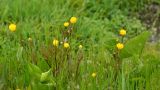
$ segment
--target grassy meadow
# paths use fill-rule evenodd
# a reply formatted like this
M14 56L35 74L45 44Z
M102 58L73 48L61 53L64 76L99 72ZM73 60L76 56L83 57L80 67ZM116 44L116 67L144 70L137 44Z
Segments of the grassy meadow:
M160 90L160 38L159 40L160 32L160 0L0 0L0 90Z

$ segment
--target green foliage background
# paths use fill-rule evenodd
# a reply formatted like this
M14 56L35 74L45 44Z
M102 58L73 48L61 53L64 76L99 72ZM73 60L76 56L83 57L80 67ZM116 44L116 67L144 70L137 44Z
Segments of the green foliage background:
M84 90L107 90L105 89L114 90L160 90L160 47L159 43L152 43L148 42L151 35L151 30L146 27L138 17L140 12L145 9L146 6L154 2L158 3L160 5L160 0L0 0L0 90L13 90L17 89L26 90L51 90L55 89L60 90L73 90L77 89ZM70 19L71 16L75 16L79 19L75 26L74 36L71 39L70 46L71 44L71 52L70 50L72 61L71 69L74 73L68 74L67 70L71 70L67 66L67 62L64 61L64 66L56 77L52 75L52 74L44 56L43 53L47 53L47 55L50 55L49 51L53 49L52 42L54 38L61 39L61 35L60 30L64 29L63 24L64 22ZM127 34L124 39L125 45L124 49L120 53L120 59L122 62L122 72L118 74L118 78L116 79L113 77L116 75L116 71L114 69L115 60L113 59L113 55L116 49L115 48L117 41L121 37L117 34L121 28L125 28L127 30ZM75 75L74 70L77 64L76 65L78 54L78 47L81 43L83 46L83 59L80 64L78 77L75 81ZM8 30L8 25L11 23L16 23L17 27L17 31L13 33ZM63 60L61 54L68 55L63 51L63 47L59 47L59 51L57 59L61 62ZM30 36L34 40L32 45L29 44L28 39ZM95 79L90 75L95 71L97 75ZM55 55L51 55L51 61L53 56ZM42 77L42 72L44 76Z

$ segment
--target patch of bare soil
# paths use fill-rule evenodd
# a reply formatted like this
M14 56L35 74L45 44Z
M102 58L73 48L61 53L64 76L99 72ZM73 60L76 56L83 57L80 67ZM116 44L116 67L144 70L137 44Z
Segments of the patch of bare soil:
M139 13L139 17L142 22L144 23L148 30L152 30L152 34L153 33L150 40L152 42L156 42L160 40L160 4L155 2L150 3L152 4L146 5L146 6L144 10Z

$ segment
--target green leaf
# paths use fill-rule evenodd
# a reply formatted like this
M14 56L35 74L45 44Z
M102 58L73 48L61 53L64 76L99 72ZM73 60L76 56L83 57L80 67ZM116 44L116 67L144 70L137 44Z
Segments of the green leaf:
M47 85L50 86L55 86L56 84L53 77L51 72L52 70L51 69L49 70L48 71L41 74L41 76L40 80L41 84Z
M34 90L51 90L49 89L53 90L53 88L56 84L52 75L51 70L51 69L46 72L42 73L41 69L37 66L33 64L29 63L29 70L31 81L31 88Z
M47 84L43 84L39 82L37 83L33 83L32 86L32 90L54 90L54 85L50 84L51 83Z
M114 33L110 32L106 32L108 33L105 33L104 39L105 38L103 41L105 42L105 45L109 52L112 53L113 53L113 52L115 48L115 44L118 42L116 40L117 38Z
M41 72L40 68L33 64L29 63L29 71L30 75L36 79L39 79L41 76L42 70Z
M147 41L150 35L150 32L146 31L137 36L133 38L128 41L127 42L124 46L126 46L124 48L120 53L120 57L121 59L126 58L137 55L139 56L141 53L145 45L145 44Z
M40 81L43 82L48 81L48 78L51 72L51 68L50 70L41 74L41 78Z

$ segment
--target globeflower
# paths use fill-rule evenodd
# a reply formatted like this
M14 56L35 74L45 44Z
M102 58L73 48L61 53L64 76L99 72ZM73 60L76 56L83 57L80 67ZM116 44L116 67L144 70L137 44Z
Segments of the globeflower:
M121 29L119 33L121 36L125 36L126 34L126 30L122 29Z
M66 27L70 26L69 25L69 22L65 22L64 25Z
M13 32L17 31L16 30L16 25L14 24L10 24L9 26L9 30Z
M77 18L75 17L71 17L70 22L71 23L73 24L77 22Z
M124 47L123 43L119 43L116 45L118 50L120 50L124 48Z
M55 39L53 41L53 46L57 47L59 45L59 41Z
M64 42L66 43L64 43L64 48L69 48L70 47L69 43Z

